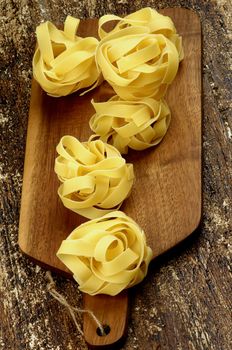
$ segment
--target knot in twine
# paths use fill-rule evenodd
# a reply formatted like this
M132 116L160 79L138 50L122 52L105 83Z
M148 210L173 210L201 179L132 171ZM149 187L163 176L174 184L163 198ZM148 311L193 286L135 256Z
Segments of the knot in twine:
M89 124L91 129L105 142L111 143L112 145L118 149L121 154L128 152L128 147L135 150L142 150L156 145L162 140L166 133L170 123L171 117L171 113L167 103L163 100L155 100L151 98L145 98L138 101L123 101L117 96L115 96L106 102L97 103L92 101L93 106L96 112L91 118Z
M56 159L55 164L55 171L59 179L62 183L58 190L58 194L65 207L85 217L92 219L101 216L119 208L125 198L129 197L133 183L134 178L133 165L127 163L116 148L99 140L85 142L81 143L75 137L69 136L63 136L57 147L57 151L59 155Z
M48 292L61 304L68 310L70 314L79 333L83 336L84 336L84 334L76 318L75 312L80 313L86 313L90 315L96 324L97 328L98 326L101 334L101 335L105 335L105 332L103 327L101 323L97 318L92 311L86 309L82 309L71 306L64 297L58 292L57 292L55 283L53 279L50 271L46 271L46 277L48 281L47 288Z

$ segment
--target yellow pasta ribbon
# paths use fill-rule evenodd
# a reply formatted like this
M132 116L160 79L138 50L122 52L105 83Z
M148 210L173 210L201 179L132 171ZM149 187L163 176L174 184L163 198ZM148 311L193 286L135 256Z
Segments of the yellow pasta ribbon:
M127 101L121 100L118 96L114 96L106 102L97 103L92 100L92 104L96 112L91 118L89 123L90 127L100 139L111 144L118 149L121 154L128 152L128 147L137 150L143 150L158 144L163 138L166 133L170 123L171 117L171 113L167 103L163 100L155 100L151 98L145 98L138 101Z
M57 147L58 156L55 161L55 171L59 179L62 183L58 190L58 194L65 207L87 218L91 219L99 217L114 210L119 208L124 200L129 196L133 183L134 178L133 165L127 163L116 148L100 140L90 141L82 143L72 136L63 136L60 141Z
M167 88L173 81L177 73L179 65L179 55L175 45L167 38L162 34L150 34L147 27L132 26L109 34L102 39L96 50L96 59L104 78L113 88L118 96L125 100L137 100L146 97L152 97L156 99L162 98L166 92Z
M67 15L64 25L64 30L58 30L52 23L48 21L39 25L36 29L37 41L37 47L33 59L33 73L34 77L44 90L50 95L56 97L67 95L81 89L88 88L86 92L92 89L100 83L100 74L95 61L95 53L98 42L97 38L91 37L82 38L75 35L78 28L80 20Z
M152 8L146 7L128 15L123 18L115 15L106 15L102 16L99 20L98 33L100 38L102 39L110 33L114 33L127 27L134 26L145 27L149 33L158 34L162 34L174 43L178 51L180 61L184 58L184 54L182 44L182 37L177 34L176 29L173 22L171 18L167 16L161 14ZM113 29L108 32L103 29L103 26L108 23L113 21L118 21L117 25Z
M143 230L139 227L137 223L121 211L115 211L100 218L86 222L75 229L62 243L57 253L58 258L70 269L79 285L80 290L91 295L102 294L107 294L113 296L121 292L123 289L131 287L141 282L147 273L148 266L152 258L152 249L146 245L146 239Z

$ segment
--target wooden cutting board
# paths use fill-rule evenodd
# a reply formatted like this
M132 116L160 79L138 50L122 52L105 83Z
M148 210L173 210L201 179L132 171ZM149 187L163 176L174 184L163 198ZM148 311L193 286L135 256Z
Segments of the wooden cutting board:
M181 64L178 74L167 95L167 100L172 112L171 124L166 136L159 146L142 152L130 151L126 157L127 161L133 163L136 178L131 195L124 203L121 209L134 219L145 231L148 243L153 250L154 258L173 247L193 232L199 224L201 216L201 55L201 27L197 15L190 10L175 8L160 11L172 18L178 31L183 37L185 59ZM87 220L63 207L57 195L57 191L59 183L54 172L55 149L61 137L67 133L85 142L92 133L87 123L94 112L90 102L93 97L96 101L107 100L112 92L106 83L81 98L77 93L61 98L53 98L46 95L34 80L32 86L27 138L19 230L19 246L26 255L44 267L69 276L69 272L56 257L56 253L63 239L67 237L74 228ZM84 315L84 330L86 341L93 346L111 345L120 340L125 333L127 316L128 300L127 291L115 297L101 295L92 297L84 294L84 306L92 310L102 323L110 326L110 333L102 338L97 334L95 325L88 315ZM97 20L90 19L81 22L78 32L80 36L97 35Z

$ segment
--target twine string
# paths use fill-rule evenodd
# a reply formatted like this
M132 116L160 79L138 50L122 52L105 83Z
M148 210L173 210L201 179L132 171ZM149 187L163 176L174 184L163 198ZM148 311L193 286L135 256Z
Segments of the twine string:
M82 309L71 306L67 301L64 296L59 293L56 289L56 285L53 279L50 271L46 271L46 277L48 281L47 288L48 292L61 304L66 307L70 314L79 333L83 336L84 336L84 334L76 318L75 312L80 313L86 313L90 315L96 324L99 329L102 336L105 335L105 332L102 324L101 323L92 311L87 309Z

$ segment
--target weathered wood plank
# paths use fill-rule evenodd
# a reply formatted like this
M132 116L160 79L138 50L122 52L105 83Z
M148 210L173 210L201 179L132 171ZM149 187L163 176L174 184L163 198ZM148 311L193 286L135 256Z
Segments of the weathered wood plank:
M203 167L203 221L201 229L178 248L152 263L148 278L131 292L131 312L128 337L123 349L206 350L230 350L232 342L231 325L231 297L232 292L231 265L231 210L231 158L232 122L230 112L231 102L231 80L229 76L230 57L228 32L231 21L232 8L229 1L183 1L179 0L161 1L86 1L4 0L0 2L2 51L1 58L1 99L3 112L0 117L0 142L1 146L0 159L1 230L0 247L0 349L19 350L23 349L41 350L86 349L85 343L77 333L69 316L47 293L44 271L37 267L20 254L17 245L18 224L22 177L31 77L31 60L35 43L33 34L35 27L42 19L63 20L68 13L81 17L98 16L108 12L127 13L146 5L163 7L170 6L185 6L198 12L202 20L203 38L204 64L203 87L204 94L203 103L204 108L203 135L204 156ZM59 288L73 305L81 306L81 296L74 283L59 277L55 279Z

